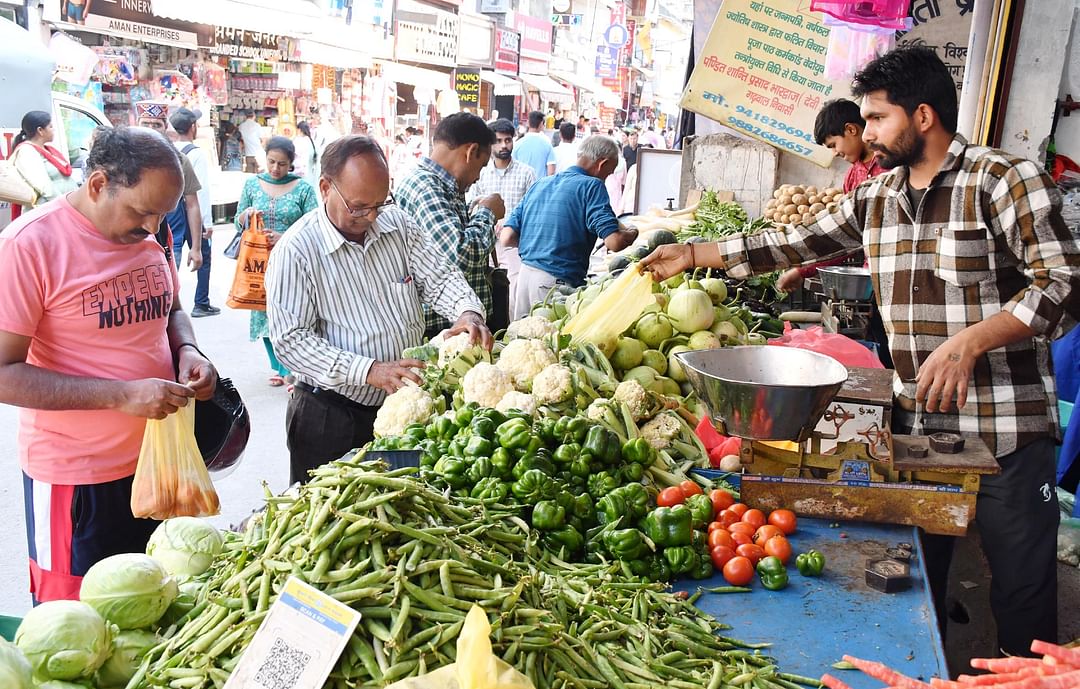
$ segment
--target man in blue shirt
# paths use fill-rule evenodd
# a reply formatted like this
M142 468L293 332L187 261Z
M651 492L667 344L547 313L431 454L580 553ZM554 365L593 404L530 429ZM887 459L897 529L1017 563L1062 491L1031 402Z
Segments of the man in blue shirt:
M544 114L539 111L532 111L528 117L528 125L529 131L515 144L512 154L514 160L520 161L532 167L536 173L538 179L554 174L556 161L554 149L551 143L541 131L544 123Z
M585 282L591 251L599 237L610 251L618 251L630 245L637 237L637 229L622 227L613 213L604 181L617 166L620 153L618 145L611 138L601 135L588 137L580 145L577 164L558 174L538 180L505 222L500 241L506 246L518 246L522 264L518 277L513 314L514 319L527 315L532 305L543 299L553 286L560 283L578 287Z

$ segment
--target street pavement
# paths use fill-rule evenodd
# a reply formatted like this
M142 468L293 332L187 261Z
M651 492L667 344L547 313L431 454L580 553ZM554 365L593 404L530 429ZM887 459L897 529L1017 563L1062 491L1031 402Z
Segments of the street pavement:
M251 436L241 463L230 475L214 480L221 502L222 514L212 520L220 527L237 524L261 504L264 481L274 493L284 491L288 481L288 456L285 446L284 421L287 393L284 387L272 388L266 383L271 372L263 346L248 340L248 312L229 309L225 304L236 263L220 254L232 236L231 226L220 226L216 232L211 273L211 303L222 308L221 315L193 320L200 348L211 358L222 376L232 378L248 408L252 422ZM22 616L30 607L21 475L17 460L17 408L0 404L0 456L8 458L0 467L0 591L0 615ZM181 298L185 309L191 311L196 275L181 267Z

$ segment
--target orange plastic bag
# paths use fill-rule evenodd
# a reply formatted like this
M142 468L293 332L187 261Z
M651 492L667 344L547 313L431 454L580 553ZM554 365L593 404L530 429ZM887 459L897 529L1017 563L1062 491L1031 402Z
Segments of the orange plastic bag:
M233 309L266 310L265 272L271 248L264 227L261 212L253 212L250 218L249 227L242 233L233 283L226 304Z
M768 341L767 345L801 348L830 356L846 367L855 367L884 369L883 364L872 351L858 342L841 334L824 332L823 328L816 326L806 329L791 328L788 322L783 336Z
M195 405L190 403L162 420L151 419L147 420L141 449L132 487L131 509L134 516L161 520L179 516L205 517L220 514L219 499L205 466L194 433Z

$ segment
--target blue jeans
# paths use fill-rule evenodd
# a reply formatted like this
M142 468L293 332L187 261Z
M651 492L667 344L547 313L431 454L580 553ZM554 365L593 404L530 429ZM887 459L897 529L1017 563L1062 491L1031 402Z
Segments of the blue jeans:
M203 236L201 246L202 264L197 273L197 282L194 302L195 306L209 306L209 277L211 262L211 238ZM185 242L189 247L191 244L189 235L187 231L182 236L174 236L174 245L173 249L174 259L179 271L182 264L182 253Z

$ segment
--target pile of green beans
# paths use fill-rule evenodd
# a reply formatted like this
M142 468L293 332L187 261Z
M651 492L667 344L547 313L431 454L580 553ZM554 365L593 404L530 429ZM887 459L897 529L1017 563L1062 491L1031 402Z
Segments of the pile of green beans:
M629 577L616 565L569 564L541 549L527 524L513 512L464 503L435 491L410 475L415 469L388 471L359 457L320 467L310 483L284 496L267 495L265 510L255 515L216 561L193 609L162 633L164 640L148 654L128 689L209 689L223 686L288 577L295 576L362 613L362 619L326 685L328 689L383 687L405 677L423 674L455 661L457 638L472 604L483 606L491 622L493 651L528 676L538 689L642 689L646 687L792 689L819 685L815 680L783 674L757 649L721 634L725 628L686 599L665 590L664 584L644 583Z

